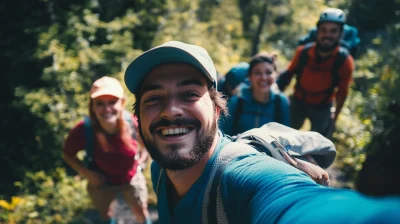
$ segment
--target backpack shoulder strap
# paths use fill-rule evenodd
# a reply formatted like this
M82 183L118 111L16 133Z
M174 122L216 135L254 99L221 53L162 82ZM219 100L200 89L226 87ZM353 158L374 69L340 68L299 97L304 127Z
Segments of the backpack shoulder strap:
M89 116L85 116L84 119L84 124L86 143L85 147L86 155L84 161L85 165L88 166L93 160L93 154L94 156L93 150L94 136L93 129L91 123L90 117Z
M158 197L159 192L159 188L163 173L164 169L162 168L160 168L159 177L158 175L156 190L155 192Z
M346 48L342 47L340 47L338 52L335 58L332 68L332 84L333 86L337 86L340 80L340 76L339 71L342 65L345 61L347 58L349 54L349 52Z
M235 135L239 132L238 131L239 120L243 112L244 103L244 99L242 97L238 96L238 99L235 111L233 115L233 124L232 128L233 132L232 131L233 135Z
M302 50L300 54L299 60L295 71L297 76L297 80L300 80L301 73L302 73L307 63L309 57L308 54L309 49L314 45L314 42L310 42L312 43L305 44L303 49Z
M341 67L349 55L350 54L348 50L346 48L342 47L340 47L338 52L335 58L333 63L332 68L331 74L332 78L331 86L326 90L326 96L324 100L321 102L325 102L328 101L331 95L339 84L340 80L340 76L339 71Z
M295 70L296 76L296 80L295 89L302 92L303 97L301 98L305 98L306 92L302 86L301 85L301 78L303 71L307 64L309 57L308 53L311 47L315 44L314 42L310 42L310 43L304 45L304 47L300 54L299 60L297 66Z
M227 144L222 148L214 165L211 170L210 175L210 180L206 188L203 201L203 207L202 216L203 218L202 223L228 223L228 219L223 206L222 197L220 193L220 181L223 174L229 162L235 158L239 156L248 154L253 153L260 153L249 145L241 143L236 142L232 142Z
M281 104L282 104L281 100L282 100L280 95L278 92L275 96L274 105L274 118L275 122L280 123L282 122L281 113Z

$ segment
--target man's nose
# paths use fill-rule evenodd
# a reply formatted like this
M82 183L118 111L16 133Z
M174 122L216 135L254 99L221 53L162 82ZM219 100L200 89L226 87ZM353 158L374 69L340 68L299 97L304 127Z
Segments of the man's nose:
M171 120L173 120L177 118L182 117L183 114L182 105L177 98L171 98L167 100L164 107L161 112L161 117L164 118Z

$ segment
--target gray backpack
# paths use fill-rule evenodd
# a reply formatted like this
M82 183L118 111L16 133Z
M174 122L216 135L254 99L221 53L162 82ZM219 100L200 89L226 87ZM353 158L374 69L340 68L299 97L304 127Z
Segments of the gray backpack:
M296 167L291 160L295 160L297 162L306 161L323 168L328 168L333 162L336 156L336 149L333 142L316 132L308 131L300 131L275 122L270 122L259 128L255 128L238 135L235 141L248 144L252 146L261 152L263 152L272 157L279 160L292 165Z

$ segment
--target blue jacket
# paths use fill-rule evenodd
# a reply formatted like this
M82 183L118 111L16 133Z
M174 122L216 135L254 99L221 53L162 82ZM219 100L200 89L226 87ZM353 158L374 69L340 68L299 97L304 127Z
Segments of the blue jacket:
M258 152L252 152L232 160L227 166L221 177L220 189L224 210L230 223L364 223L400 223L400 197L391 197L378 199L364 196L351 190L335 189L318 185L304 173L291 166L267 156ZM200 177L174 207L170 206L166 189L171 183L164 171L159 182L160 186L157 187L161 167L154 161L151 168L153 186L158 193L157 197L159 218L160 223L202 223L202 213L204 192L208 182L212 180L210 173L212 167L215 163L221 148L222 135L220 132L220 140L213 154Z
M228 102L228 109L230 116L222 118L219 124L222 131L226 134L231 135L235 135L244 132L253 128L257 128L269 122L279 122L275 120L275 98L280 97L280 102L281 107L280 112L280 119L279 123L288 126L290 125L289 112L289 103L287 97L282 93L275 90L271 90L270 96L270 100L266 103L260 103L253 99L252 92L249 86L244 86L241 90L237 95L231 97ZM243 103L242 112L239 116L236 115L238 108L238 104L239 98L243 99ZM235 119L239 119L236 122Z

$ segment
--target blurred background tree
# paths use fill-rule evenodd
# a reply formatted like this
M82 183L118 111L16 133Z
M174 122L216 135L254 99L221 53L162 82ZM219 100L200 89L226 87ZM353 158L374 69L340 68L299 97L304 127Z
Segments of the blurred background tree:
M334 186L351 188L368 152L377 151L376 147L372 147L382 135L390 142L394 135L384 132L400 121L399 112L388 112L388 104L393 111L400 100L399 82L400 70L399 60L400 56L399 38L400 30L400 1L396 0L316 0L312 1L278 0L265 1L257 0L246 1L242 0L117 0L113 1L99 0L68 1L62 0L31 0L19 5L16 1L4 0L0 6L3 23L0 28L2 52L0 56L3 71L1 78L1 121L0 162L1 166L0 199L0 222L5 221L41 223L60 222L75 222L88 205L82 186L83 180L77 179L72 171L67 168L61 158L62 145L68 130L87 114L88 92L93 81L101 76L108 75L122 80L123 73L128 64L145 50L169 40L178 40L202 46L208 50L216 65L218 72L223 75L236 63L247 60L257 51L275 51L279 54L278 67L284 70L293 54L299 37L315 25L319 14L325 7L340 7L348 13L348 22L359 29L362 43L357 59L352 90L339 121L334 137L339 154L333 167L341 172L340 179ZM67 196L72 192L79 192L74 197L82 203L71 203ZM129 110L135 99L130 93L128 98ZM59 216L71 218L59 221Z

